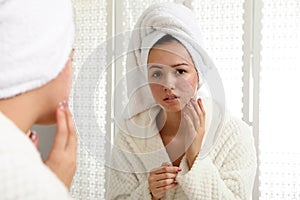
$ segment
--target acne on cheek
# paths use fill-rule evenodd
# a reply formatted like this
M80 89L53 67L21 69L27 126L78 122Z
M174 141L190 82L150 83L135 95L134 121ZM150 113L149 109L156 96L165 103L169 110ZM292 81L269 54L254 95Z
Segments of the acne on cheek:
M194 78L193 79L192 85L195 90L198 90L199 86L199 79L198 74L195 74Z
M161 85L152 83L153 84L149 84L150 87L152 91L158 91L162 86Z

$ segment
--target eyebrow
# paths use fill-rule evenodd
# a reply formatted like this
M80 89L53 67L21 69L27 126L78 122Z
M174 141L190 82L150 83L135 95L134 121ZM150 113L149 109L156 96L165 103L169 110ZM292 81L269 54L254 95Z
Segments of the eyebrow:
M151 65L149 68L149 69L156 68L162 69L162 67L157 65Z
M170 66L172 67L174 67L172 68L177 67L183 65L188 66L188 64L186 63L180 63L176 64ZM149 69L156 68L162 69L162 67L157 65L151 65Z
M176 64L170 66L172 67L177 67L183 65L188 66L188 64L186 63L180 63Z

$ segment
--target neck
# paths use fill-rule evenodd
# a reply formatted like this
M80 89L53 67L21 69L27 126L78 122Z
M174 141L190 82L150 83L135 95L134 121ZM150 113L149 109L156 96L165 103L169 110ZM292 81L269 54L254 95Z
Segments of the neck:
M34 105L36 101L32 101L32 97L30 93L25 93L15 97L7 99L1 99L0 102L0 111L8 118L21 130L25 133L29 132L28 131L34 123L38 120L38 116L37 114L38 112L39 114L37 105Z
M170 135L176 135L178 131L180 125L181 119L181 112L167 112L164 110L163 110L159 113L158 120L158 127L161 133L167 134Z

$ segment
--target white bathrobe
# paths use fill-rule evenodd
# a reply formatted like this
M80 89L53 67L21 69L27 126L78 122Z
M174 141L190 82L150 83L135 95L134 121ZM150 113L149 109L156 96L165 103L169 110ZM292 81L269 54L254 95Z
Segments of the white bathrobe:
M251 198L256 168L256 156L253 136L248 126L240 120L227 116L213 148L206 157L197 157L191 169L189 169L185 156L182 160L180 164L182 171L178 173L176 180L178 184L175 189L168 191L163 199L175 199L182 200L186 199L217 200L233 200L237 199L242 200ZM157 106L135 116L131 119L120 122L119 127L122 127L115 136L115 142L112 155L112 159L107 168L108 174L106 195L108 199L139 199L144 200L151 199L150 191L148 185L148 176L151 169L158 167L165 162L171 162L165 148L157 128L155 119L161 108ZM130 130L134 131L138 127L147 127L144 132L134 133L130 134ZM132 120L137 126L132 129Z
M43 163L39 154L34 145L18 127L4 115L0 111L0 186L0 199L3 200L11 199L16 200L16 199L25 200L52 200L57 199L61 200L66 199L71 199L66 187L59 180L53 172Z

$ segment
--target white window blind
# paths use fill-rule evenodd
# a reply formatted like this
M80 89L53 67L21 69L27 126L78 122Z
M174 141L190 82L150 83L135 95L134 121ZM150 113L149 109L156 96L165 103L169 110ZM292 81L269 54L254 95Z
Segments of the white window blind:
M74 45L75 51L73 66L74 70L73 95L70 102L73 110L75 123L77 128L79 145L78 150L77 170L72 184L71 193L75 199L104 199L105 187L104 188L105 180L104 162L105 158L105 144L106 124L107 118L106 114L107 108L107 89L106 50L103 44L108 35L107 26L108 6L106 0L73 0L76 30L76 36Z
M226 98L226 106L233 115L242 119L242 88L243 84L242 79L243 73L242 69L243 65L243 15L244 11L243 6L244 1L228 0L204 0L202 1L191 1L191 6L199 22L205 47L209 55L213 60L218 70L223 82Z
M260 171L259 176L260 184L259 188L260 192L260 199L265 200L270 199L274 200L291 199L300 199L300 150L299 146L300 136L299 126L300 98L299 92L300 80L300 58L299 54L300 50L300 1L294 0L263 0L262 36L261 69L260 106L259 105L260 123L259 146L260 157Z

